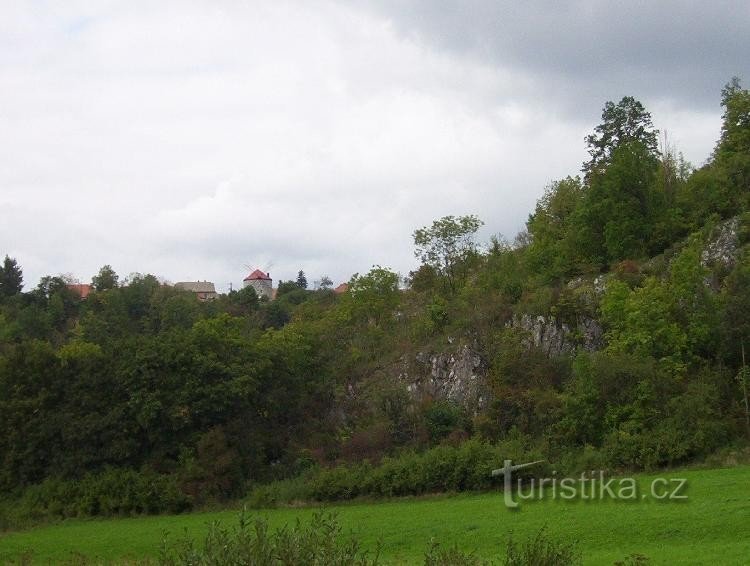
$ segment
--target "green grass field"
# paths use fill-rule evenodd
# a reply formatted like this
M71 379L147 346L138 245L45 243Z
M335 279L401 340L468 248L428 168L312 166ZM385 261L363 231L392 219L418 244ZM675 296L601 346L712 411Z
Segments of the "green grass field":
M522 502L519 510L511 511L504 506L501 492L330 506L326 508L336 512L345 531L359 537L365 548L375 548L379 539L383 546L382 557L389 563L420 563L431 538L448 545L456 544L463 550L476 550L479 556L491 557L502 553L510 532L519 539L536 532L546 524L553 535L578 542L585 564L610 564L636 552L648 556L653 564L750 564L750 465L727 469L670 472L662 477L687 478L687 501L658 502L647 496L653 476L638 476L640 489L638 501L591 500L587 501L546 500ZM76 552L105 560L156 555L165 530L175 539L189 533L201 537L208 522L219 520L228 526L237 523L237 510L214 513L101 520L75 520L25 531L0 534L0 562L6 562L30 550L36 563L53 563L68 559ZM257 511L274 526L310 516L315 508Z

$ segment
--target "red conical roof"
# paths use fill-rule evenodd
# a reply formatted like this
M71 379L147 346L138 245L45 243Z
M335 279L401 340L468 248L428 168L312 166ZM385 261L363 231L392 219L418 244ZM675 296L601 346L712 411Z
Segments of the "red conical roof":
M244 281L257 280L271 280L270 275L258 269L254 271L244 279Z

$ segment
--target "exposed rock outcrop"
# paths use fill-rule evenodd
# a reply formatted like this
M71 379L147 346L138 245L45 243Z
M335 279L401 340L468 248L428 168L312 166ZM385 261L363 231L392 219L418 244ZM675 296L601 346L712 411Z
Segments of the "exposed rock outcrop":
M703 267L711 267L719 265L725 268L730 269L734 266L739 256L740 244L739 234L741 225L741 221L739 217L734 217L719 224L715 227L708 238L701 256L701 263Z
M597 321L589 317L581 317L576 326L572 327L568 324L559 322L554 317L534 316L527 314L515 317L506 325L510 328L522 329L528 333L528 346L539 348L551 356L570 353L579 348L588 351L594 351L602 347L603 335L603 330Z
M485 382L486 364L475 350L465 345L454 352L429 353L420 352L409 362L404 360L404 369L398 378L405 383L408 391L418 400L429 398L453 401L472 412L482 409L487 398Z

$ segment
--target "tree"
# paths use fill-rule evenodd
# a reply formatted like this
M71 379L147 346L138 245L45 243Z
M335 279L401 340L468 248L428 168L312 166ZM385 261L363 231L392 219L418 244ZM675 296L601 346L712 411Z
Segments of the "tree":
M717 156L726 156L730 154L743 154L747 156L750 152L750 91L742 88L739 78L735 77L722 89L722 104L724 108L723 121L720 139L715 152Z
M728 191L732 200L732 209L736 209L739 200L743 205L747 205L747 193L750 188L750 92L746 89L741 88L739 79L735 77L725 87L722 92L722 104L725 108L722 127L721 136L714 154L714 162L718 167L723 183L728 186ZM744 197L744 202L740 201Z
M307 289L308 284L307 281L306 277L303 270L299 270L297 278L296 283L299 288L303 289Z
M110 265L104 265L99 271L97 275L92 278L92 284L96 291L101 291L116 288L118 284L119 277Z
M637 142L641 143L647 151L655 156L659 154L658 149L658 130L654 129L650 113L646 111L642 104L631 96L627 96L622 98L617 105L610 101L606 102L602 114L602 123L595 128L594 132L585 138L591 159L583 165L583 170L587 179L593 174L606 168L614 151L625 143Z
M0 296L5 297L9 297L21 293L23 285L23 278L22 271L16 260L6 255L2 267L0 267Z
M325 275L323 275L320 280L319 287L322 290L326 290L332 288L333 284L333 282L329 276Z
M348 296L352 306L352 311L356 316L378 324L382 323L389 319L399 303L398 275L389 269L378 266L374 266L366 275L355 274L349 282L349 292Z
M531 267L537 272L549 279L567 275L573 267L573 253L571 244L571 217L580 204L583 194L583 190L580 177L568 177L549 185L543 196L537 203L535 211L527 220L527 229L532 241L528 247L528 256Z
M432 267L438 275L442 276L448 289L451 293L456 291L463 283L467 274L467 262L477 254L477 247L473 237L483 223L476 215L467 215L458 217L446 216L433 222L431 226L418 229L412 234L416 248L415 254L424 264Z

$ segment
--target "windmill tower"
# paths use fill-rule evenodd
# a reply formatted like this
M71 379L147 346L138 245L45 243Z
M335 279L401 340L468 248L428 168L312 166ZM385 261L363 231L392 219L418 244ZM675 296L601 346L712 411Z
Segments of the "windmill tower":
M258 269L254 269L243 281L243 288L248 287L253 287L256 293L259 298L265 297L270 300L273 298L273 291L272 280L269 272ZM247 269L253 269L249 266L246 266Z

